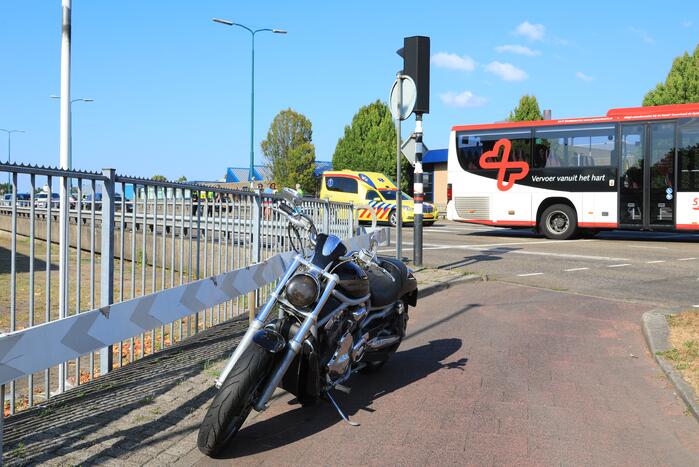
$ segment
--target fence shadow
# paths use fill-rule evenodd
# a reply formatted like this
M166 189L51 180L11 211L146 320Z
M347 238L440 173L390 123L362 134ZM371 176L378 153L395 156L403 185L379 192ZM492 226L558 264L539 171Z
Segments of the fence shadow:
M12 253L10 249L0 246L0 274L11 274L11 261ZM29 273L30 269L30 256L17 252L16 253L16 263L15 265L17 273ZM45 261L34 256L34 271L37 272L45 271L47 265ZM52 262L51 266L51 270L58 270L58 265ZM37 253L45 254L45 250L37 248Z
M3 463L9 465L39 463L52 455L77 451L101 443L110 445L84 462L87 466L95 463L98 457L111 456L116 457L133 447L151 444L155 435L176 424L210 400L216 390L212 385L194 393L192 397L170 411L145 424L139 423L96 440L84 441L85 437L106 425L150 404L155 397L173 389L183 381L199 374L208 363L227 357L242 336L248 321L237 319L209 329L168 349L144 358L95 380L53 398L46 404L42 404L5 420Z

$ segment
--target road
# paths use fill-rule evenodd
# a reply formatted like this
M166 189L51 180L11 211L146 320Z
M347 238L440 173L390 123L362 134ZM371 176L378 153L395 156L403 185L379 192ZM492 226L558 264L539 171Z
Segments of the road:
M668 308L699 308L699 234L685 234L615 231L599 233L596 237L562 241L549 240L526 229L508 229L444 221L424 230L424 264L440 268L458 269L485 275L490 279L594 296L632 301ZM404 227L404 256L412 256L412 228ZM392 247L380 250L382 254L391 254L396 250Z

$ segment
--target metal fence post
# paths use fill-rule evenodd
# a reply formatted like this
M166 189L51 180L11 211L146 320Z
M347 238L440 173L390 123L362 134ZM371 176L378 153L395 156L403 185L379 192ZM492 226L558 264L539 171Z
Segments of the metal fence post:
M251 263L253 264L261 262L262 241L261 237L262 211L262 195L259 189L252 198L253 204L251 216L251 226L252 242ZM249 321L251 324L255 317L256 296L256 292L254 291L248 295L248 305Z
M322 200L322 201L324 205L323 216L323 225L324 233L329 234L331 233L330 228L330 203L328 199L327 199Z
M105 307L113 304L114 284L114 208L115 186L115 177L116 173L115 169L103 169L103 174L106 179L103 183L103 188L101 212L101 263L100 272L101 276L100 281L100 306ZM104 375L111 371L113 367L113 346L110 346L100 349L100 375Z

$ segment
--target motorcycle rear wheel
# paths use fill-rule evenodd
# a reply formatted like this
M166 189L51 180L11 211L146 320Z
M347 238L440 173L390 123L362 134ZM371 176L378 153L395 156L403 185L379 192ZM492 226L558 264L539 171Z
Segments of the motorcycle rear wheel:
M268 374L274 357L268 352L255 344L251 344L243 353L233 369L214 398L202 422L198 435L197 444L200 451L210 457L216 457L236 435L249 414L261 384Z

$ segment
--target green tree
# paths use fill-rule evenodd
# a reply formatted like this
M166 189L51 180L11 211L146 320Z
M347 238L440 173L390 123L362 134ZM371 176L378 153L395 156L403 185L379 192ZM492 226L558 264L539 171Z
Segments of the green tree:
M0 194L11 193L12 191L12 185L9 183L5 183L0 183Z
M157 174L153 176L150 178L154 181L159 181L163 182L167 181L167 179L166 177L162 175Z
M309 119L303 115L289 108L278 113L273 120L268 131L266 139L260 144L273 178L278 187L294 187L298 183L306 193L314 193L316 189L316 181L314 177L315 159L315 148L312 142L312 125Z
M518 104L509 115L507 119L509 121L524 121L543 120L543 116L536 98L535 96L523 95L520 99Z
M655 88L649 91L645 96L643 100L643 106L651 106L669 104L692 103L699 102L699 44L695 49L691 56L686 52L680 56L675 58L671 68L664 83L658 83Z
M183 175L184 176L181 176L177 179L176 180L177 183L182 183L187 182L187 177Z
M396 180L396 135L394 123L388 106L379 100L368 105L362 106L354 116L350 125L345 126L344 135L338 140L332 160L333 168L339 170L372 171L381 172ZM412 186L412 168L405 158L401 158L401 189L408 192Z

